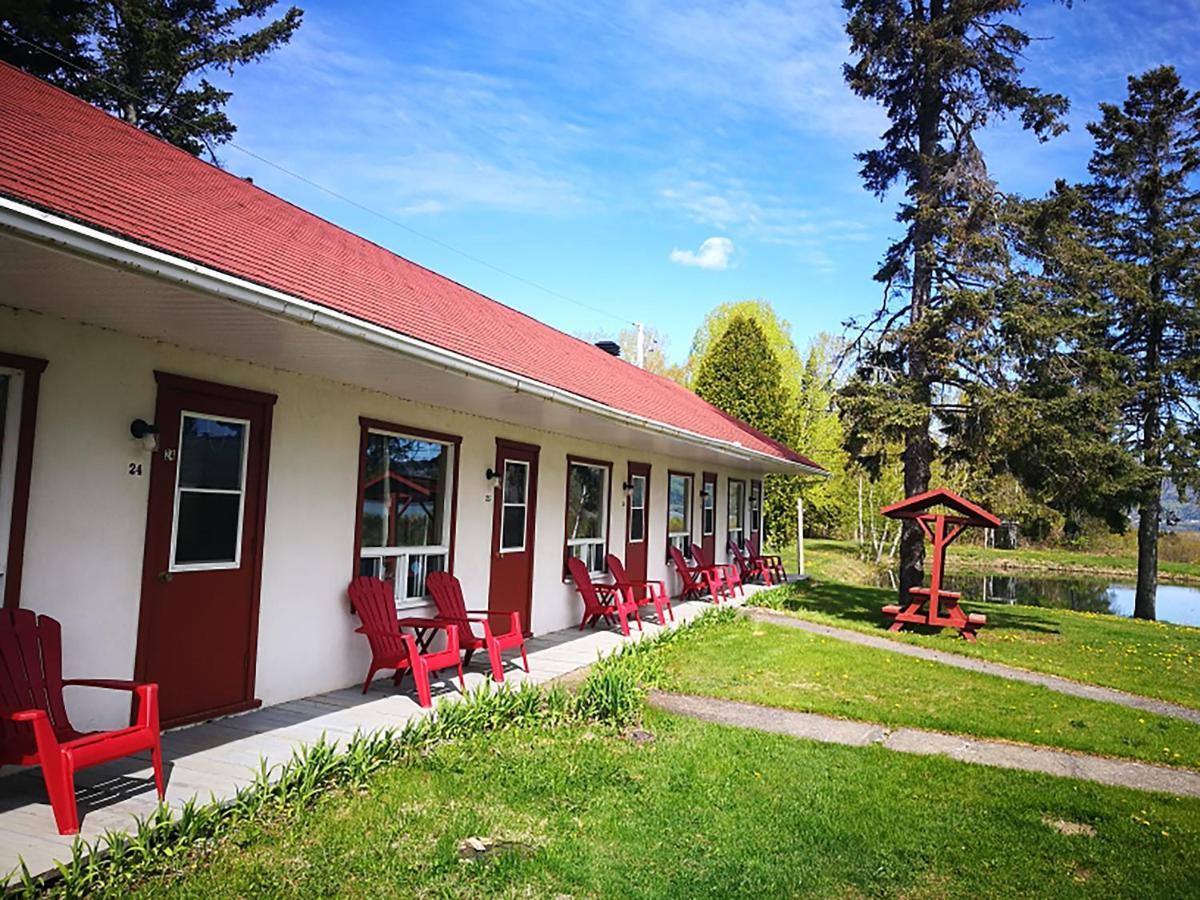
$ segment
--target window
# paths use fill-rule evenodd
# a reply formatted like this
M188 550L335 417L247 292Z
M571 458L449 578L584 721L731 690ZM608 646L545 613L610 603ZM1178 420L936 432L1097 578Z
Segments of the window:
M572 557L582 559L591 573L604 572L607 547L609 464L589 461L569 460L568 465L565 559Z
M629 496L629 533L627 539L629 543L642 543L645 539L646 522L647 478L643 475L633 475L630 479L631 492Z
M761 531L761 503L762 485L761 481L755 480L750 482L750 533L756 535Z
M171 571L234 569L239 568L245 493L245 473L250 421L184 411L181 416L172 535Z
M668 484L668 512L667 516L668 530L668 560L670 547L674 546L682 551L685 557L690 558L693 476L689 474L669 473Z
M22 391L23 372L14 369L0 368L0 597L4 596L5 578L12 525L14 496L16 483L16 461Z
M500 553L525 551L529 474L529 464L524 461L505 459L502 486L502 500Z
M715 535L716 501L716 474L705 473L703 477L701 497L702 501L702 536L707 537Z
M746 485L745 481L729 479L728 515L727 519L729 538L740 548L745 548L745 533Z
M365 425L360 493L360 574L376 576L393 585L397 607L420 605L426 596L425 579L430 572L447 570L451 547L454 481L458 438L385 430L379 426ZM521 503L514 502L514 508L523 513L523 491ZM514 491L506 496L517 497L514 471Z

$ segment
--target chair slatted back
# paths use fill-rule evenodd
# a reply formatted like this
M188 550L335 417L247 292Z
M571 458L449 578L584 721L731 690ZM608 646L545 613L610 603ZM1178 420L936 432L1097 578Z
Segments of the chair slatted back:
M695 576L692 569L688 565L682 553L677 546L670 545L670 554L674 563L677 572L682 580L683 584L684 593L688 593L694 589L698 588Z
M401 636L392 588L383 580L369 576L359 576L350 583L348 592L352 605L364 628L373 654L377 657L407 657L407 648Z
M609 606L601 602L586 565L578 558L572 557L567 560L568 570L584 602L587 614L598 613Z
M743 579L747 578L751 571L750 562L744 555L742 550L731 537L728 541L728 549L738 568L740 574Z
M693 558L698 565L704 568L713 568L713 561L707 558L702 547L696 543L692 543L691 546Z
M474 636L472 624L469 620L464 597L460 581L449 572L431 572L426 579L426 586L432 596L439 617L457 626L461 637L465 639Z
M606 556L606 563L615 583L619 585L626 585L630 583L625 569L623 563L619 557L611 553Z
M59 733L71 730L63 698L61 625L57 620L45 615L39 616L29 609L0 610L0 704L12 711L39 709L46 711L53 730ZM35 753L33 730L23 723L0 722L0 758L6 759Z

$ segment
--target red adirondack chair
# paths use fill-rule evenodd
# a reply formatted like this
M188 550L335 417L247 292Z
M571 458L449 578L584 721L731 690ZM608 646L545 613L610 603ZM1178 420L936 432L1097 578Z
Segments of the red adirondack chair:
M46 789L60 834L67 835L80 831L73 777L76 771L149 750L160 800L165 796L159 723L157 685L121 680L62 679L61 625L56 619L26 609L0 610L0 745L0 765L41 765ZM135 725L114 731L83 733L74 730L68 719L63 698L63 687L76 686L131 691L138 699Z
M758 562L768 567L775 582L781 584L787 584L787 573L780 556L773 554L761 554L758 535L753 535L747 543L748 559L753 563Z
M489 657L493 680L497 682L504 682L502 651L506 649L519 648L524 665L525 671L529 673L529 667L519 613L515 611L510 612L509 631L497 634L492 630L489 619L492 614L485 610L467 610L460 582L457 578L447 572L434 572L427 576L426 585L432 596L438 612L436 622L457 626L460 645L465 654L464 663L468 664L475 650L486 649ZM477 636L473 629L473 623L482 623L483 637Z
M412 670L420 705L429 708L432 704L429 673L449 668L457 669L461 688L466 691L459 648L459 630L454 624L436 625L447 632L447 645L443 650L420 654L413 636L402 632L398 622L392 588L385 582L375 577L361 576L351 581L348 591L351 602L362 624L355 632L367 636L373 656L362 688L365 695L377 671L395 669L394 684L400 686L405 671Z
M743 582L759 579L765 586L773 586L773 580L771 568L761 557L748 557L731 538L728 543L728 549L739 570L740 576Z
M636 602L625 598L624 594L614 585L598 584L592 581L586 565L579 559L572 557L567 560L568 569L574 583L584 602L584 610L579 629L590 623L593 627L602 617L611 624L616 615L622 634L628 636L630 632L627 619L632 616L642 631L642 625Z
M703 549L699 544L693 543L692 548L693 558L698 566L715 571L721 579L728 599L733 599L735 591L744 596L744 590L737 563L717 564L706 556Z
M668 614L672 622L674 617L665 585L662 581L634 581L629 579L622 562L615 554L608 554L606 560L608 568L615 585L622 593L627 601L632 601L639 606L654 605L659 624L666 624ZM642 598L637 597L640 588L645 592Z
M713 571L700 566L689 566L681 551L673 544L670 548L670 553L676 569L682 581L681 599L685 600L693 596L702 600L703 592L707 588L715 604L720 604L722 592L722 584L717 574Z

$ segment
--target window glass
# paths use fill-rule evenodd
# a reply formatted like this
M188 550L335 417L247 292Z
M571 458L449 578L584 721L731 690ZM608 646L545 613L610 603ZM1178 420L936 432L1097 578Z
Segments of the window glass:
M757 534L761 528L761 491L762 487L761 482L752 480L750 490L750 532Z
M608 467L599 465L571 462L568 468L566 540L568 555L583 559L591 572L603 572L606 547Z
M708 536L715 534L715 515L716 483L706 480L703 482L702 501L702 536Z
M393 586L397 607L422 604L426 596L425 578L430 572L446 570L449 552L454 443L369 429L366 436L362 483L360 487L361 551L360 573L382 578Z
M172 569L203 568L236 568L239 564L244 498L244 472L249 422L186 412L181 417L173 530Z
M529 465L524 462L506 459L503 479L500 551L517 551L525 549L527 513L526 499L528 484Z
M690 557L691 530L691 510L693 477L690 475L670 474L668 482L668 534L669 546L676 546L684 553L685 557Z
M646 476L636 475L631 477L630 510L629 541L635 543L645 541L646 501Z
M438 442L371 432L367 439L365 481L362 494L362 543L364 548L444 546L446 542L447 476L451 446Z

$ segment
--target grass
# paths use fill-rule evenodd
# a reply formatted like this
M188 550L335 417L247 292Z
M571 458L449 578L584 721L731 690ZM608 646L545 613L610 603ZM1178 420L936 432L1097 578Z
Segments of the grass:
M939 649L985 659L1200 708L1200 629L1154 622L1137 621L1116 616L1037 607L997 605L987 607L988 625L979 631L979 641L970 644L950 629L930 634L906 630L893 634L883 629L880 606L895 602L894 591L815 580L756 595L755 601L809 619Z
M741 618L662 650L667 686L677 691L898 726L908 726L1037 744L1109 756L1200 768L1200 725L1105 703L1060 695L1045 688L945 666L940 663L896 655L800 631Z
M877 748L845 748L804 742L648 713L643 723L657 738L640 747L603 728L521 729L442 746L375 775L365 788L328 795L310 807L247 826L179 865L172 875L142 885L142 894L182 896L493 896L704 897L708 896L959 897L1193 896L1200 873L1200 803L1048 777L966 766L943 759L905 757ZM459 843L472 835L498 839L505 848L480 861L459 861ZM1090 825L1096 836L1061 834L1046 824L1050 819Z

